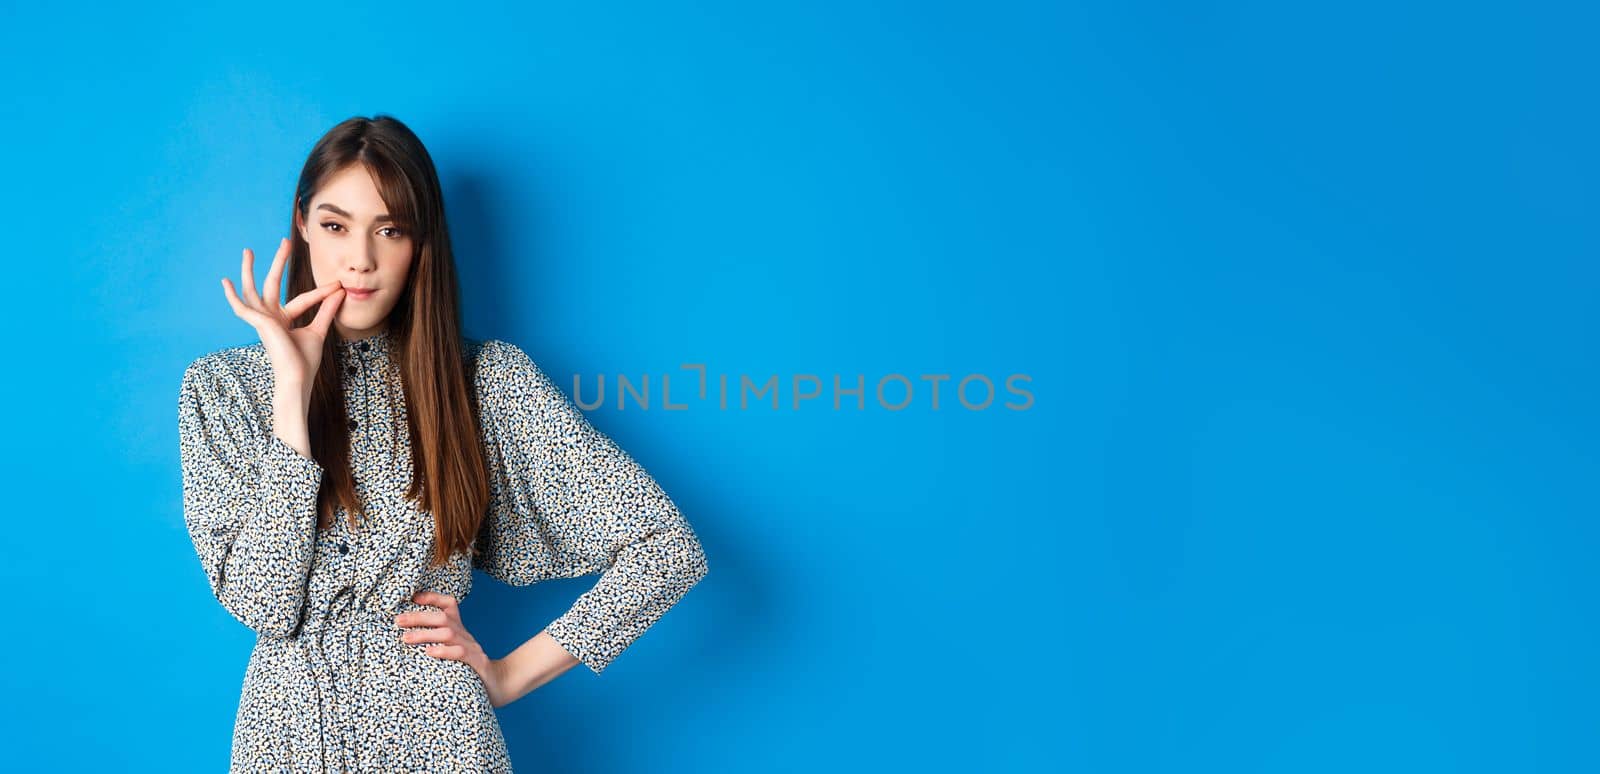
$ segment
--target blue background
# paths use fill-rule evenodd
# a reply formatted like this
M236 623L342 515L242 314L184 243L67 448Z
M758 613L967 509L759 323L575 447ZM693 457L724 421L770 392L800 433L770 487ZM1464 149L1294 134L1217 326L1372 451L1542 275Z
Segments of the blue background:
M647 465L705 540L712 574L600 678L579 667L500 712L515 763L525 771L971 770L1064 771L1596 771L1596 510L1595 19L1586 11L1527 3L1231 5L866 2L525 5L311 4L220 10L194 4L55 8L6 0L1 20L9 375L3 384L10 508L4 721L16 769L221 771L251 636L210 597L182 524L175 403L182 367L203 352L256 340L219 290L246 245L267 257L286 230L295 177L314 139L350 114L394 113L419 133L439 165L464 285L468 334L517 342L565 386L575 374L665 374L693 361L734 376L1030 375L1034 404L1022 411L917 401L903 411L784 407L594 410L590 419ZM481 575L463 610L474 634L500 656L562 611L594 577L512 590Z

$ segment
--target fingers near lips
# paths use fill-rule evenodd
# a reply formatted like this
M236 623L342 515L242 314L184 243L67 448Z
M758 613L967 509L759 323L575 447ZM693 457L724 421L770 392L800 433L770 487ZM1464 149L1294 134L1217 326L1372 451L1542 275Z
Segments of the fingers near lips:
M245 302L249 305L254 306L259 304L259 296L254 286L253 259L253 251L249 248L244 248L242 252L241 267L241 292Z

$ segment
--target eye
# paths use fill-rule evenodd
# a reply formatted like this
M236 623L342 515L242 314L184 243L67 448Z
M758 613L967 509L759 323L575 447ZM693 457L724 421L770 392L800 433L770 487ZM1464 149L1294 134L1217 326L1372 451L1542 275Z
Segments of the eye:
M390 226L391 227L386 227L381 231L388 231L393 232L390 236L393 238L399 238L404 236L404 232L398 228Z
M342 228L341 224L334 222L324 222L321 224L325 229L330 226L337 228Z

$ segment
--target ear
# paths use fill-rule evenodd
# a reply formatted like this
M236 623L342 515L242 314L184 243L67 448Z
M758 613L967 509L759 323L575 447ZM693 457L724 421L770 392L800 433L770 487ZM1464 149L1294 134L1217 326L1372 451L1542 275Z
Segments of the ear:
M305 222L301 215L298 196L294 201L292 210L293 216L294 228L299 234L301 241L309 243L308 235Z

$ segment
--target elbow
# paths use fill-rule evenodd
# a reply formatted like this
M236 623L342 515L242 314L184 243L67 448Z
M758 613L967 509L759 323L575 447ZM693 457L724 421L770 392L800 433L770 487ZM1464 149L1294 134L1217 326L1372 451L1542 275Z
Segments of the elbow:
M289 637L301 625L306 601L306 588L302 577L261 572L246 562L236 567L229 561L216 566L209 574L209 582L213 595L231 616L258 634L273 638Z
M231 616L252 630L266 637L279 638L291 636L301 625L307 600L308 584L314 549L309 533L286 528L280 521L261 522L253 519L236 533L213 529L209 535L195 522L191 528L208 584L213 596Z
M686 590L698 584L708 573L708 563L703 546L692 529L684 529L684 549L680 555L680 561L675 563L675 575L679 585Z
M261 636L274 639L282 639L292 636L300 624L301 618L298 614L272 615L259 618L245 624Z
M706 554L694 531L686 525L681 525L656 533L647 540L637 544L625 562L630 567L626 572L645 580L652 596L665 598L674 601L700 582L708 572Z
M707 575L709 570L706 555L702 546L696 540L696 549L693 554L691 568L692 566L692 581L696 583Z
M244 597L237 594L219 593L217 597L222 606L237 620L260 635L271 638L284 638L292 635L301 623L303 604L301 600L278 600Z

